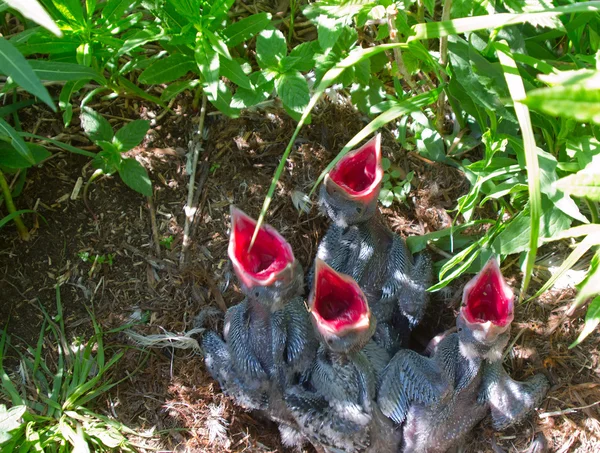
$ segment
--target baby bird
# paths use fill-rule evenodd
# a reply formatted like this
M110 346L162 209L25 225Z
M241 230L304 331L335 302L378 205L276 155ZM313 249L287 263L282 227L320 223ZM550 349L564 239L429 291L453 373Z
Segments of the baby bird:
M302 384L291 388L286 392L285 401L302 431L316 447L328 452L343 452L350 453L362 451L377 452L395 451L400 440L400 433L387 418L382 415L375 403L376 380L373 368L367 357L361 350L369 341L375 329L376 322L371 313L365 296L355 281L349 276L338 273L317 257L315 265L315 275L309 301L311 320L319 339L320 344L314 364Z
M299 377L313 361L316 349L316 343L302 295L303 289L303 274L301 265L296 261L290 246L276 230L268 225L262 225L252 248L249 247L256 222L240 210L232 206L231 211L231 229L228 253L246 298L240 303L229 309L225 316L223 339L214 332L207 333L203 339L206 366L211 374L219 383L224 392L245 408L266 410L273 419L286 418L282 395L284 388Z
M393 358L383 374L378 396L378 403L383 413L397 423L403 423L403 451L432 453L445 451L458 444L471 429L491 411L494 426L500 430L522 420L540 403L548 388L548 383L544 376L538 375L523 383L512 380L502 368L502 356L509 339L510 325L513 319L514 294L503 278L497 260L491 259L477 276L466 285L463 292L463 301L457 320L457 332L446 336L433 348L432 357L428 358L409 350L401 350Z
M358 149L350 152L327 174L321 187L319 203L322 210L333 222L320 244L317 256L339 272L349 275L356 280L366 296L377 320L376 342L393 354L407 338L410 331L423 317L428 301L426 290L430 285L432 278L431 262L427 254L418 255L414 261L403 239L391 231L385 224L377 209L377 202L383 176L381 161L381 135L377 134L374 138Z

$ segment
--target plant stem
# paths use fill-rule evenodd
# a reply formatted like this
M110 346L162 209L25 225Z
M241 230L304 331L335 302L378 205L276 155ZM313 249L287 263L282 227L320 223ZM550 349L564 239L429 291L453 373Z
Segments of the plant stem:
M439 62L443 69L440 74L442 83L447 83L448 79L447 75L444 71L447 64L448 40L446 36L440 38L440 55ZM444 123L444 114L446 102L446 94L445 90L439 94L438 101L436 119L436 128L442 135ZM452 0L445 0L443 6L441 21L446 21L450 19L450 15L452 3Z
M198 108L198 104L199 106L200 99L203 93L203 89L202 84L199 84L194 96L193 102L192 103L192 107L195 112Z
M592 223L596 224L599 223L599 217L598 210L596 206L595 202L587 198L585 198L586 203L590 212L591 217L592 219Z
M189 233L192 221L194 217L197 208L194 204L194 193L195 181L197 170L199 152L201 148L200 141L202 140L207 103L207 98L205 94L202 97L202 105L198 128L199 133L198 136L199 137L198 141L194 140L192 142L193 149L192 150L192 172L189 183L187 202L184 211L186 215L184 229L184 233L182 247L182 251L180 257L180 269L185 265L186 253L191 241Z
M13 214L17 211L13 201L10 188L5 178L4 174L0 169L0 187L2 191L8 212L9 214ZM24 224L20 216L16 216L13 220L17 228L19 235L22 240L27 241L31 238L27 228Z
M412 91L416 91L416 85L408 71L403 60L402 53L399 48L395 48L393 52L394 52L394 57L398 70L407 84L408 84ZM389 34L391 41L395 43L399 43L398 33L394 22L397 14L397 10L389 8L388 11L388 22Z
M294 32L294 25L296 10L296 0L291 0L290 3L290 18L289 25L288 38L288 42L291 42Z

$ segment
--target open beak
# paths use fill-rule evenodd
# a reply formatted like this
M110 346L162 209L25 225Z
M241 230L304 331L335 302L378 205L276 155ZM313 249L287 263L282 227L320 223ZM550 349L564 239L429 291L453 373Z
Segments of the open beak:
M496 258L491 258L480 272L471 280L466 285L463 292L463 302L460 312L465 321L466 327L480 332L487 341L497 337L508 329L514 317L514 293L504 279L500 270L499 263Z
M362 333L369 330L371 323L371 314L366 297L356 282L352 277L337 272L317 257L315 265L315 276L312 290L309 299L309 307L315 326L323 337L342 337L352 333Z
M374 138L358 149L350 152L339 161L336 165L325 177L324 183L326 188L329 193L338 192L347 199L360 202L365 205L368 204L378 197L383 175L383 170L381 162L381 134L377 134Z
M257 222L232 204L231 209L231 229L228 253L231 260L236 274L241 282L248 288L259 286L269 286L280 280L292 280L295 266L295 259L291 247L283 237L272 227L266 224L262 224L252 248L250 250L250 243Z

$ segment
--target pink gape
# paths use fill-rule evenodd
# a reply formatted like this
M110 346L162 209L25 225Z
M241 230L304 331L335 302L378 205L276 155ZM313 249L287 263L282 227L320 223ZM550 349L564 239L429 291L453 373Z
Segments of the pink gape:
M242 283L248 287L261 286L267 286L273 284L279 274L287 267L294 263L295 259L291 247L279 233L272 227L266 224L262 225L252 248L249 250L252 236L256 225L256 221L237 208L231 207L232 228L228 251L229 256L233 264L236 274Z
M381 152L380 133L374 137L374 138L358 149L349 153L337 163L328 175L330 179L352 198L368 202L374 195L376 196L383 177L383 170L381 164Z
M357 284L351 277L338 273L321 260L317 258L314 287L310 302L311 306L311 312L320 328L339 336L350 331L354 331L368 328L370 311L365 296Z
M466 285L463 294L463 299L466 304L463 311L465 319L470 323L483 323L490 322L499 327L503 327L512 322L513 318L514 301L514 295L512 290L505 281L501 273L497 259L490 259L481 272Z

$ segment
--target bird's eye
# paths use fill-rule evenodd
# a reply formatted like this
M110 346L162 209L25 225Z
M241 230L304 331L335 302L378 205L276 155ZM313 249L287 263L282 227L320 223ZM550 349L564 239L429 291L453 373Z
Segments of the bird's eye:
M458 332L461 332L463 329L462 328L458 328Z
M362 210L361 207L357 207L355 208L357 213L361 213Z
M258 297L259 295L259 291L255 291L254 295L255 293L255 297Z

